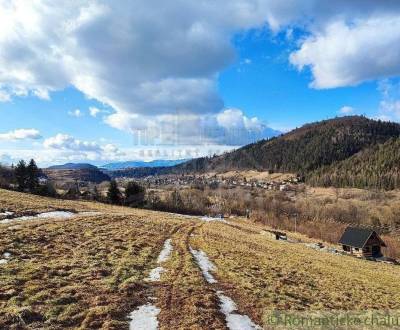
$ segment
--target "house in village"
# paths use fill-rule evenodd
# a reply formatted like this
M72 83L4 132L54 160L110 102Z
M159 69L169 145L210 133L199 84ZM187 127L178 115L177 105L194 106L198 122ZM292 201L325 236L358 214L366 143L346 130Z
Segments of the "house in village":
M371 229L352 227L347 227L339 241L342 246L344 251L348 253L353 254L357 256L370 257L378 258L382 256L381 248L387 246L384 242L375 231Z

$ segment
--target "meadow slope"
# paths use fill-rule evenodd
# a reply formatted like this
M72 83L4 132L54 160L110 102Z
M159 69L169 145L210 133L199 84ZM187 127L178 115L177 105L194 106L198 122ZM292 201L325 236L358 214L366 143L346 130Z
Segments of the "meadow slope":
M221 308L221 295L230 297L237 305L235 316L261 326L265 323L265 313L274 309L318 310L400 309L400 267L315 251L303 245L277 241L259 233L265 227L234 219L224 222L151 211L126 208L88 202L65 201L0 190L0 212L9 211L21 215L58 210L85 212L68 219L41 219L0 223L0 255L9 254L6 262L0 264L0 328L11 329L129 329L129 314L140 306L151 303L158 308L157 322L160 329L226 329L233 315ZM161 264L158 257L167 239L171 239L172 253ZM164 269L159 280L149 281L149 274L159 265ZM202 263L197 258L200 254Z

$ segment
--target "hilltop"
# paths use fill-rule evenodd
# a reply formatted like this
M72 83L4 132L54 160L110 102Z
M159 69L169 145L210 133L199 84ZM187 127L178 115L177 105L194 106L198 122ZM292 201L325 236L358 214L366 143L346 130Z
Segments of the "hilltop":
M183 171L208 171L212 170L223 171L239 169L252 169L277 172L296 172L302 174L306 174L321 167L345 159L370 146L385 142L391 138L400 136L400 124L378 121L358 116L346 116L305 125L281 136L251 144L229 153L211 158L199 158L174 167Z
M94 170L98 169L97 167L91 164L85 163L68 163L61 165L56 165L50 166L46 169L55 170L74 170L89 169Z

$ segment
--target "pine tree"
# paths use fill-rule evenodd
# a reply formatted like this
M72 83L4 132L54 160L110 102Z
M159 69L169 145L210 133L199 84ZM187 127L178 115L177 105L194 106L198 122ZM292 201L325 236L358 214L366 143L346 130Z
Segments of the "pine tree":
M118 187L118 185L116 181L111 179L110 184L107 194L108 199L111 204L120 204L121 200L121 193Z
M14 173L17 184L20 191L24 191L27 187L27 169L26 164L24 160L20 160L15 168L15 169Z
M35 159L31 159L27 167L26 168L26 173L27 179L26 183L27 187L31 193L33 193L37 191L39 186L39 170L34 160Z
M145 194L145 189L141 185L134 181L130 181L127 185L125 191L125 204L131 206L137 206L143 203Z

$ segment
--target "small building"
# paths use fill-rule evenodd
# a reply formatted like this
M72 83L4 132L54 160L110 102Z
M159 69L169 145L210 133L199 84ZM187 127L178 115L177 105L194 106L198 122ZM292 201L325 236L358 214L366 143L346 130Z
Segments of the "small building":
M374 230L370 229L351 227L347 227L339 241L339 244L341 244L345 252L359 256L370 257L375 257L377 258L382 256L381 248L387 246L384 242Z
M276 240L287 240L287 235L286 233L274 230L263 230L262 229L261 234L266 235Z

